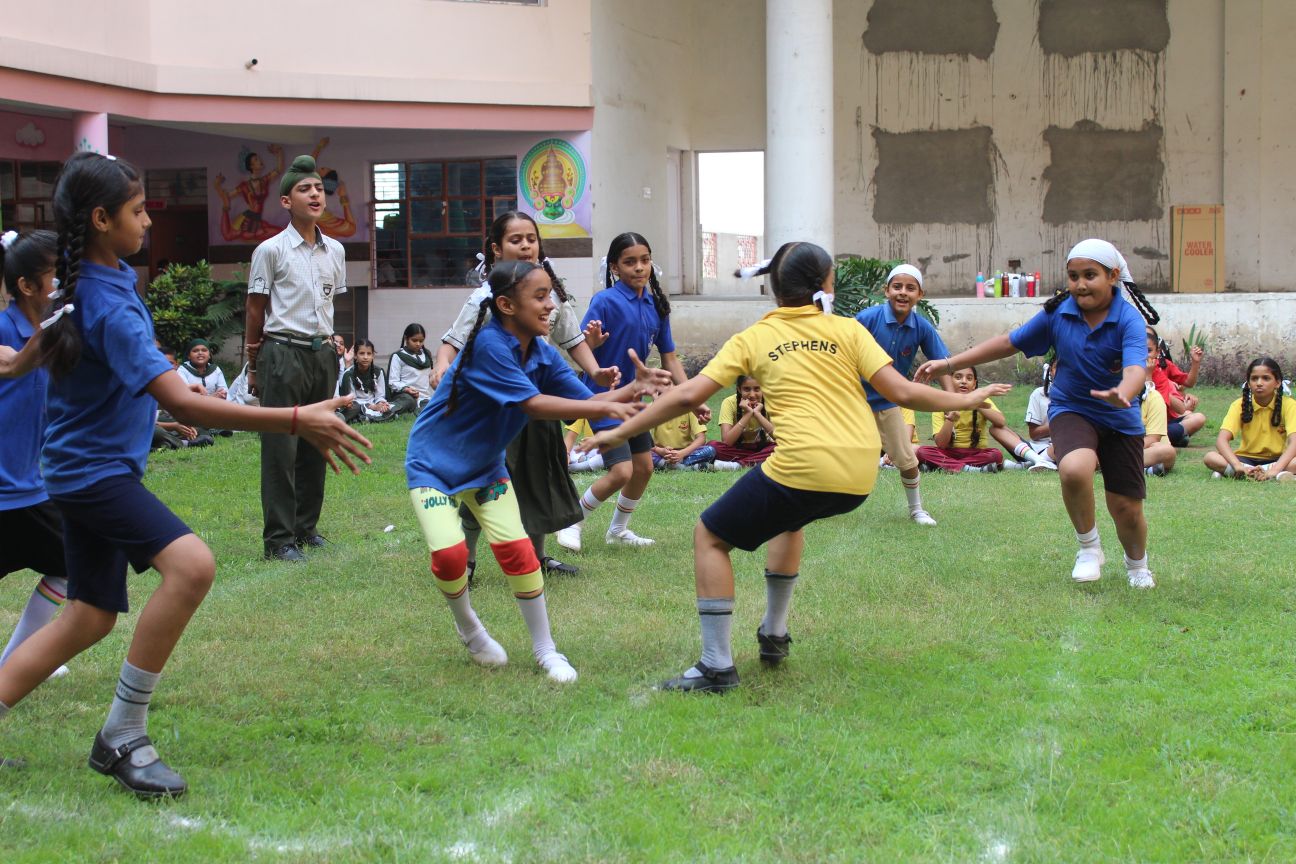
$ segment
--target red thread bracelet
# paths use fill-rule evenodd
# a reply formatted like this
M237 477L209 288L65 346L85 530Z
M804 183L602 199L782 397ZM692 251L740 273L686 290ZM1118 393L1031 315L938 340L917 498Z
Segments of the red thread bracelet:
M298 406L294 406L290 431L289 435L296 435L297 431L298 411Z

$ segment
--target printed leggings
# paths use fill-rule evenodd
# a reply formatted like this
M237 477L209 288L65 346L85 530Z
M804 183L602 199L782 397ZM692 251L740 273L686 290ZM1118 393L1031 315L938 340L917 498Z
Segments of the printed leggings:
M535 551L524 529L511 483L506 477L486 487L466 490L450 495L430 487L410 489L411 500L431 554L431 569L439 590L451 597L458 597L468 588L466 572L468 551L458 514L461 503L470 510L482 527L485 536L515 596L519 598L537 597L543 592L543 580Z

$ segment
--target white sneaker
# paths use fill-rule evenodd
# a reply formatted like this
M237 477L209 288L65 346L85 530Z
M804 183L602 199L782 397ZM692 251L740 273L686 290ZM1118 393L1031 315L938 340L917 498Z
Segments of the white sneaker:
M556 652L550 652L539 658L537 662L546 673L550 680L560 683L568 683L576 681L578 677L578 673L571 665L565 656Z
M926 526L937 526L936 520L924 509L919 508L910 512L910 518L918 524Z
M724 471L735 471L742 470L743 466L739 462L720 460L716 460L713 464L715 470Z
M1290 471L1283 471L1278 473L1274 479L1278 482L1296 482L1296 474Z
M577 552L581 551L581 531L582 523L578 522L556 532L556 538L558 545L570 551Z
M1082 583L1096 581L1101 578L1101 568L1105 561L1105 557L1101 548L1090 549L1082 547L1076 554L1076 559L1072 574L1073 581Z
M49 675L47 680L51 680L62 677L68 674L69 670L66 665L61 665Z
M1056 472L1058 469L1056 464L1050 460L1042 459L1033 464L1027 469L1029 473L1041 473L1049 471Z
M1155 582L1149 569L1144 568L1127 571L1129 584L1132 588L1141 589L1149 589L1155 587Z
M644 547L653 545L655 541L651 539L639 536L627 528L618 532L614 532L610 530L605 534L605 540L608 545L622 545L638 547Z
M508 657L503 647L490 636L483 628L479 636L472 639L479 645L475 651L470 641L466 639L456 623L455 629L461 641L468 650L473 661L479 665L496 667L507 665Z
M1217 471L1212 471L1210 479L1223 479L1223 475Z
M1025 470L1029 467L1027 463L1020 462L1014 459L1005 459L1001 470L1008 471Z

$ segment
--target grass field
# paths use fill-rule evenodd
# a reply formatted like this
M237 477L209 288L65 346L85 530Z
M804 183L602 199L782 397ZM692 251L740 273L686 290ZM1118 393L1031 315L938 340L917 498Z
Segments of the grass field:
M1053 475L924 476L924 496L940 527L925 530L906 520L898 475L884 471L873 498L853 514L812 526L792 616L793 658L773 673L758 668L754 634L764 603L761 556L739 553L735 654L744 686L723 698L655 693L652 685L692 664L699 652L689 547L695 517L735 475L683 473L656 477L632 527L659 542L651 550L605 549L599 537L611 508L599 512L576 577L548 581L555 636L582 676L569 687L549 683L531 661L525 628L496 566L482 565L473 600L514 661L501 671L472 666L431 577L402 479L406 424L373 428L375 464L360 477L331 477L322 531L337 543L301 567L261 561L256 438L240 435L209 450L155 455L146 482L210 543L218 559L218 582L181 643L154 700L150 730L164 757L190 780L189 796L162 804L139 802L84 766L92 738L103 719L135 616L0 722L0 752L27 757L27 770L0 773L0 862L687 861L1296 861L1296 565L1296 486L1210 481L1199 462L1234 391L1203 389L1203 406L1213 421L1169 477L1149 482L1150 553L1158 588L1141 593L1126 586L1112 523L1099 511L1108 564L1102 582L1076 587L1068 578L1075 547ZM26 572L0 580L0 638L6 638L35 580ZM1030 388L1016 388L1000 405L1019 422ZM154 573L132 578L135 609L157 582Z

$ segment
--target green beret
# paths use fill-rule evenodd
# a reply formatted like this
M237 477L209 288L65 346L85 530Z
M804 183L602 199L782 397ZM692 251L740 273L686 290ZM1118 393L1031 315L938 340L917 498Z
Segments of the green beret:
M309 178L321 179L316 167L315 159L309 155L302 155L295 158L287 171L283 174L280 185L280 196L288 196L295 185L302 180Z

